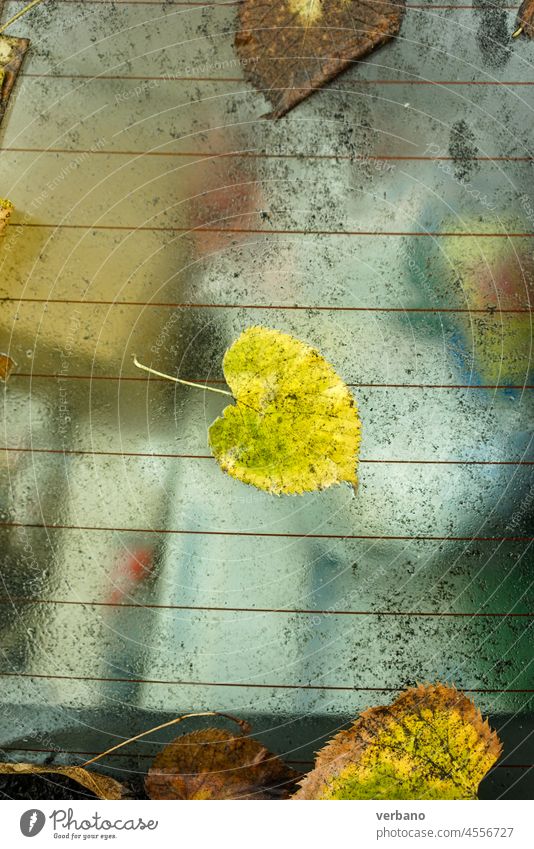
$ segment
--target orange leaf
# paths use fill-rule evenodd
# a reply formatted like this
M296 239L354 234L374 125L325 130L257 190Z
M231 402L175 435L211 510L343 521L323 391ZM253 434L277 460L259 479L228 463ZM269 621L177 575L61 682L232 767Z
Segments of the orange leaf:
M15 365L16 365L13 359L6 354L0 352L0 380L6 382L8 379Z

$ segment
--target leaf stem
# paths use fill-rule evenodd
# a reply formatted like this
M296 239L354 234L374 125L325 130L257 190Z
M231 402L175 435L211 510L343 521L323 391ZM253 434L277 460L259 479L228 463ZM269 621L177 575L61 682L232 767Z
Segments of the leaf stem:
M246 722L231 715L214 711L206 711L202 712L186 714L154 727L130 738L108 749L82 764L82 768L86 768L88 765L92 764L118 749L123 747L154 732L171 726L177 724L186 719L191 718L213 716L223 717L231 720L237 723L242 728L242 732L246 733L250 730L250 726Z
M184 385L224 395L232 398L234 397L231 392L184 380L153 369L139 362L135 354L133 358L134 365L138 368L147 372L171 381Z
M4 33L7 28L17 20L28 12L34 7L44 0L33 0L31 2L20 10L4 24L0 26L0 34Z
M512 35L512 38L517 38L522 32L524 28L524 26L522 23L514 32Z

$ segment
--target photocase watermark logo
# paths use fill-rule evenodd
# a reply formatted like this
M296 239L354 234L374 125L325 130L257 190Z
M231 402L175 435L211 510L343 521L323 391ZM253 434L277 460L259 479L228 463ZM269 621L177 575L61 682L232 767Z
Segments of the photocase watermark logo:
M44 826L46 821L45 815L41 810L35 809L30 809L23 813L20 819L20 829L23 835L27 837L33 837L40 833Z

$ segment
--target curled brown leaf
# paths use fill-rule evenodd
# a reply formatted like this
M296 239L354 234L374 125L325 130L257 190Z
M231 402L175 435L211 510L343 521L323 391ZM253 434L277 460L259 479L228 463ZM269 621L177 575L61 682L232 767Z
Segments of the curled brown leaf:
M77 766L43 766L25 763L0 763L0 775L43 774L52 774L64 776L76 782L87 789L99 798L106 800L117 800L122 799L125 791L123 785L111 778L98 773L89 771Z
M29 47L30 43L28 39L11 37L0 34L0 122L5 113L9 99L22 64L25 54Z
M517 36L523 34L530 38L534 38L534 0L524 0L519 9L516 22L516 29L513 36Z
M255 739L241 735L237 736L224 729L210 728L193 732L179 737L163 749L150 768L145 784L148 795L153 799L180 799L184 800L217 799L273 799L287 798L293 789L297 774Z

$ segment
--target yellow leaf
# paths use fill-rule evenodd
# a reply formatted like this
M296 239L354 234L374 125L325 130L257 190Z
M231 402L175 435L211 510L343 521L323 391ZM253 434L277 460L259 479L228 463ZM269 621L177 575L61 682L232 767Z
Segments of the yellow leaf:
M96 772L91 772L81 767L73 766L57 766L51 767L25 763L0 763L0 775L19 774L51 774L62 775L80 784L101 799L116 800L123 798L124 789L122 785L113 779Z
M13 209L13 204L8 200L0 197L0 236L4 233L6 227ZM2 76L3 78L3 71ZM1 83L1 77L0 80Z
M315 349L287 334L265 327L251 327L242 333L225 354L223 362L224 374L236 400L235 406L228 406L209 429L209 440L213 453L223 470L235 478L273 494L295 494L322 489L344 481L355 485L361 426L355 403L346 385L331 366Z
M361 714L350 729L337 734L318 755L315 767L301 783L301 788L293 798L300 799L475 799L479 783L500 756L501 745L496 733L491 730L471 700L454 688L438 684L408 689L390 706L373 708Z

